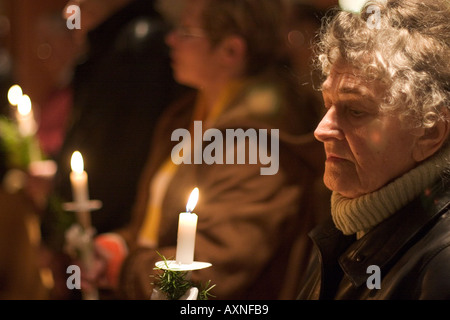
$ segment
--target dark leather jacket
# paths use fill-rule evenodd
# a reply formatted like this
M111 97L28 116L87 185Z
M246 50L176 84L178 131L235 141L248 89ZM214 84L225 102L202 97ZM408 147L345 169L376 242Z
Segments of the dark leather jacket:
M367 300L371 299L382 300L431 300L450 299L450 194L449 181L441 180L431 188L425 190L422 194L389 218L381 223L356 242L354 236L345 236L330 222L311 231L310 236L315 244L316 249L306 282L302 287L297 299L328 299ZM380 288L373 288L375 272L367 268L372 265L379 266Z

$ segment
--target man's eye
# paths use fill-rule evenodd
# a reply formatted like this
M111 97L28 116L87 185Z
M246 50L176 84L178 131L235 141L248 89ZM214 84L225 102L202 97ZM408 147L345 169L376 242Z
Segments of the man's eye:
M349 114L354 117L362 117L365 113L365 112L355 109L348 109Z

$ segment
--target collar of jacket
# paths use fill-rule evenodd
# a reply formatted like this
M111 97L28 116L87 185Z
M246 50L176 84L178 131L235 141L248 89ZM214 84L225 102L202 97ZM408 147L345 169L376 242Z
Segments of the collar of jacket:
M310 235L320 252L324 274L327 274L326 269L332 270L332 261L337 258L341 269L355 286L359 286L367 281L367 268L371 265L379 266L383 275L402 253L404 248L410 246L420 234L430 228L434 223L450 206L450 194L449 181L440 180L433 187L426 189L423 193L402 209L381 223L356 242L354 236L345 236L333 226L325 227L314 231ZM327 279L322 278L322 286L327 283Z

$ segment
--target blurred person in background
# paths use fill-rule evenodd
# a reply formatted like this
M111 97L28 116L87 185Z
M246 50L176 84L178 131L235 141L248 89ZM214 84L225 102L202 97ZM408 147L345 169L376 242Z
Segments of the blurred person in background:
M176 258L178 217L184 209L189 195L195 186L199 188L200 198L195 209L198 219L195 247L195 261L212 262L212 267L192 272L192 281L205 284L209 279L215 286L212 293L217 299L295 299L298 282L303 274L304 268L287 268L291 261L306 267L311 246L307 233L321 218L316 203L329 201L315 192L322 172L323 150L311 133L319 118L313 107L303 100L296 81L286 67L286 9L280 0L186 0L180 19L166 39L170 47L174 77L179 83L197 89L175 102L163 115L155 131L154 140L140 184L130 226L112 233L100 234L96 239L98 253L97 268L90 273L83 272L85 289L93 285L113 288L121 299L151 299L155 264L162 255L168 259ZM171 155L178 143L171 138L176 129L184 129L193 136L215 129L224 136L228 130L267 130L270 142L276 140L280 147L259 145L260 149L279 156L277 169L270 174L262 174L260 169L268 169L264 162L226 163L226 153L246 151L248 161L251 148L243 144L229 143L212 138L203 145L211 147L213 143L225 151L216 153L217 161L196 163L190 162L175 163ZM194 148L191 141L182 154L187 157L202 151ZM201 129L195 129L195 122L203 124ZM280 130L278 135L271 129Z
M69 10L71 5L79 6L81 26L72 30L74 38L86 49L76 65L71 84L73 91L72 111L68 116L67 128L61 148L56 157L58 169L42 225L42 234L45 245L61 261L59 269L60 297L65 298L74 295L65 288L66 277L65 270L70 261L64 253L64 233L74 221L70 213L63 210L62 204L73 200L69 176L71 169L70 162L73 151L80 151L83 157L85 169L89 174L89 190L90 198L102 201L102 208L92 213L92 224L97 232L105 232L122 226L128 222L138 179L147 156L153 131L157 120L168 103L177 97L185 88L177 84L173 79L168 52L164 39L167 29L167 23L155 9L156 1L142 0L87 0L83 1L69 1L64 9L63 13L69 20L74 11Z

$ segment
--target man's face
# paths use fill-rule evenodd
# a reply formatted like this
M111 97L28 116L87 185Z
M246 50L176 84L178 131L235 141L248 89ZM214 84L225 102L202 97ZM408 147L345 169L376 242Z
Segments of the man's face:
M418 137L413 129L408 129L397 116L384 113L380 110L380 104L386 89L379 81L366 81L357 75L357 70L344 63L340 62L334 65L327 79L323 84L323 94L326 111L325 115L315 130L315 137L324 144L327 159L325 164L324 183L330 190L335 191L351 199L375 191L413 168L416 164L413 158L413 152Z

